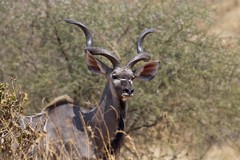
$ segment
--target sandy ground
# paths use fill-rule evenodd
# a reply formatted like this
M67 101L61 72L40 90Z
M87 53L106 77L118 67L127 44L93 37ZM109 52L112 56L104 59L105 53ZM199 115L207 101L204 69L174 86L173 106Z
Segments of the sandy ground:
M222 37L227 37L225 38L234 37L239 38L240 36L240 0L214 0L213 3L213 8L216 12L213 16L213 17L215 20L216 21L212 24L214 25L210 27L209 32L212 33L216 34Z
M225 146L220 148L216 146L214 146L208 153L204 159L205 160L240 160L240 153L236 153L238 152L234 150L230 147L228 146Z
M240 160L240 152L238 152L228 145L224 145L222 146L213 146L206 154L202 159L203 160ZM160 157L159 156L160 153L161 160L195 160L199 158L193 157L191 155L187 154L186 150L184 150L179 153L174 157L171 149L166 149L165 151L161 150L161 151L155 147L155 149L153 148L156 157ZM146 158L145 160L147 160Z

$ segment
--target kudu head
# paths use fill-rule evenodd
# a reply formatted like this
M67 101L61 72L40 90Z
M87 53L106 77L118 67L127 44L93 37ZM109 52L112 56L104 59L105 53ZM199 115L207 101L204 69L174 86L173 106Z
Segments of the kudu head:
M145 52L142 47L143 40L147 34L154 32L154 29L146 29L140 36L137 42L137 55L130 61L124 66L121 65L119 60L114 54L107 50L102 48L93 47L93 39L91 34L87 27L81 23L70 19L66 19L65 21L71 24L74 24L81 28L85 35L86 39L85 54L86 52L86 61L88 68L92 73L97 74L101 74L105 75L111 87L111 89L118 98L125 100L129 97L133 96L134 89L133 86L133 80L136 79L150 80L154 78L157 73L159 66L159 61L158 61L148 62L151 59L149 53ZM112 63L113 67L110 67L95 57L95 55L100 55L106 57ZM137 69L133 70L134 65L141 61L144 61L148 63Z

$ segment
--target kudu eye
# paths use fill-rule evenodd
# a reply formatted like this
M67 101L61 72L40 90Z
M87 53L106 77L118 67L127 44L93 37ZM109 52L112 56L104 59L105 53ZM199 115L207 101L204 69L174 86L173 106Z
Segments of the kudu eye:
M131 80L134 80L135 78L135 76L131 76Z
M116 79L114 80L118 79L118 76L116 74L112 74L112 79Z

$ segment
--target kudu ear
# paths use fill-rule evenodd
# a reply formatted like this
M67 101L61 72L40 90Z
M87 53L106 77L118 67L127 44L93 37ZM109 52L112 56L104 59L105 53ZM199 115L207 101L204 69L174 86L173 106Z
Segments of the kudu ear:
M134 72L134 76L139 79L147 80L151 80L152 79L156 76L160 63L159 61L154 61L156 62L151 62L147 63L143 66L139 68Z
M86 51L86 61L88 68L92 73L97 74L106 74L108 69L108 66L106 65L102 62L96 58L94 58L94 57L90 52Z

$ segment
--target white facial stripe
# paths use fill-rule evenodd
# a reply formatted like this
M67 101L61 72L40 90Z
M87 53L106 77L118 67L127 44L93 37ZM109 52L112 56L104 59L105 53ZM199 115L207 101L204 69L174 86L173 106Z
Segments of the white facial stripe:
M119 80L124 81L133 81L130 79L124 79L120 78Z
M118 79L121 81L126 81L124 82L128 81L132 86L133 82L131 79L130 79Z
M130 79L129 81L132 86L133 82L132 79L131 81Z

